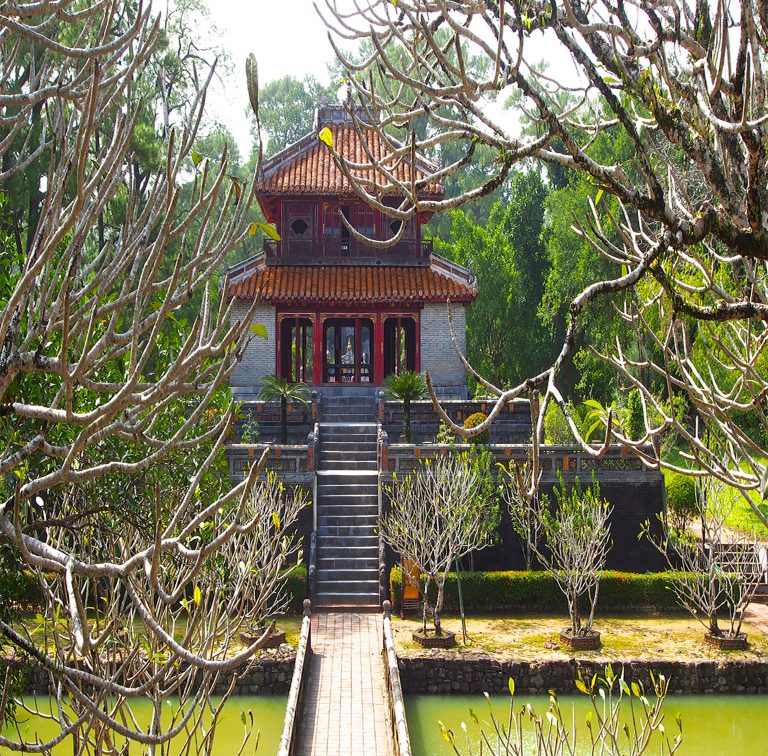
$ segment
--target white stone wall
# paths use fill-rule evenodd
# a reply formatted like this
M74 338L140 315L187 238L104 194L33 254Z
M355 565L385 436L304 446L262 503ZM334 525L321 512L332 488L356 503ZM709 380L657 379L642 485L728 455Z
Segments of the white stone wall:
M275 308L267 304L261 304L256 307L251 323L264 325L269 337L265 340L259 336L254 336L230 377L230 384L235 395L246 395L259 390L261 378L265 375L274 375L276 371L276 325ZM246 316L250 305L249 301L237 300L233 308L232 320L241 320Z
M437 387L456 387L459 393L466 390L466 374L452 343L446 303L427 303L422 309L420 319L420 342L421 370L429 370L433 384ZM466 323L465 306L453 302L452 307L453 323L457 339L463 353L466 354Z

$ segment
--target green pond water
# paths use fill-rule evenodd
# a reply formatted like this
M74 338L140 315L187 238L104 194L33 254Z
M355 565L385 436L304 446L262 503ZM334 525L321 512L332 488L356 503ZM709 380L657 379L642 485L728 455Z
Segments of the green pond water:
M256 731L261 732L257 756L272 756L277 753L287 699L285 696L231 697L219 718L213 750L214 756L231 756L238 751L244 735L244 728L241 718L241 711L252 711L254 718L254 732L244 753L252 754ZM19 725L24 738L28 739L36 733L42 739L53 736L58 730L52 723L40 719L30 720L24 711L18 711L18 719L23 720ZM151 712L150 706L138 701L132 707L140 724L146 726L150 720ZM54 756L72 755L72 741L70 737L52 750ZM131 754L139 755L145 752L145 748L138 744L131 748ZM16 732L4 727L3 734L7 737L17 738ZM178 737L179 742L183 742L184 737L181 733ZM6 753L5 749L0 746L0 753ZM169 700L167 705L171 706L173 702Z
M700 695L696 696L669 696L664 705L666 733L673 737L677 730L674 717L679 711L683 720L683 743L676 756L696 756L714 754L726 756L768 756L768 696L730 696ZM414 756L440 756L454 753L449 744L443 740L438 724L440 720L457 735L457 742L465 743L461 722L465 722L475 753L479 751L479 727L470 719L469 708L474 709L480 720L487 719L488 705L483 696L420 696L406 696L406 711ZM562 696L560 700L566 723L570 722L571 707L575 705L577 732L583 739L587 753L588 735L584 721L589 702L585 696L576 697ZM541 716L546 713L549 701L547 697L518 695L515 699L516 707L530 702ZM493 708L496 718L507 722L509 696L492 696ZM653 741L647 753L661 754L660 741Z

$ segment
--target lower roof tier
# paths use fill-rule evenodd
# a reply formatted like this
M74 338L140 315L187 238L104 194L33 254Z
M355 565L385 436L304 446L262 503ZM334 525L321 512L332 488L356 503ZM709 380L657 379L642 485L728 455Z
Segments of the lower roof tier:
M450 301L460 303L469 303L477 297L477 288L473 277L466 269L434 256L430 266L397 266L333 265L325 266L273 265L259 264L238 270L239 265L232 271L227 290L228 297L247 299L257 298L275 304L292 304L316 302L351 304L355 303L394 304Z

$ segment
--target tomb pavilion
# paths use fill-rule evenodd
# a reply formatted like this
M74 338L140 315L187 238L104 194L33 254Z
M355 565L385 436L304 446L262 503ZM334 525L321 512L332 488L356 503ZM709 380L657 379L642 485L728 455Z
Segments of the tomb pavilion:
M379 159L386 158L386 149L360 110L355 124L345 105L321 105L316 111L313 131L262 163L256 195L265 219L277 229L280 241L266 240L261 253L229 270L227 297L235 299L234 317L242 318L257 299L253 321L267 327L268 339L254 339L231 377L232 392L244 400L257 391L262 377L273 374L334 393L355 387L379 387L386 375L406 370L429 371L439 395L463 399L466 395L465 373L452 343L445 304L450 300L458 344L465 349L465 308L477 297L477 287L470 271L433 253L431 240L422 237L422 227L430 218L425 212L410 221L397 245L386 247L370 246L353 237L342 218L361 234L375 240L390 240L400 229L400 221L370 207L356 193L318 135L326 126L332 134L334 147L349 163L366 164L368 151ZM403 160L395 168L398 181L424 180L436 167L417 157L415 165ZM444 191L439 183L425 183L420 199L442 199ZM373 169L352 169L353 175L373 180ZM385 203L396 207L403 198L392 195Z

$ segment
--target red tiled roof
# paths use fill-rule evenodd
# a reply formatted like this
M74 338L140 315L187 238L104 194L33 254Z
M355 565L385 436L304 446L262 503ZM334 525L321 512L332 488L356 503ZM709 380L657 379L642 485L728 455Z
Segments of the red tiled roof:
M259 194L316 194L350 196L355 194L349 182L336 164L328 147L319 140L316 132L305 136L294 145L265 162L257 186ZM362 141L353 124L348 123L327 124L333 135L333 146L341 156L351 162L364 164L371 163ZM387 153L386 147L382 145L376 130L361 123L362 132L369 150L377 161L383 161ZM350 169L355 176L385 185L390 183L388 178L372 169L358 170ZM407 182L411 180L410 163L402 160L394 168L394 174L399 181ZM421 196L442 196L444 192L442 185L432 181L418 192ZM416 179L424 179L426 174L419 166L421 161L417 160Z
M258 296L265 301L276 303L297 303L321 300L327 303L409 303L442 301L471 302L477 297L476 284L462 281L429 267L401 266L290 266L274 265L261 267L229 285L227 296L248 299Z

